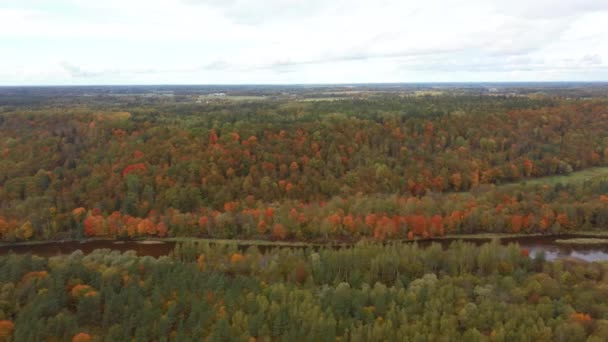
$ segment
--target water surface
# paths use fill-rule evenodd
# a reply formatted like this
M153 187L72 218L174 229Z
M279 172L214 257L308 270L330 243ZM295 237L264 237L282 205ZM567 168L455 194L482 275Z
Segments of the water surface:
M166 241L150 244L139 241L94 240L90 241L47 242L45 243L26 245L21 244L0 246L0 255L5 255L9 253L24 254L29 253L44 257L69 254L80 249L85 255L96 249L107 249L121 251L135 251L138 256L150 256L157 257L167 255L173 250L176 242ZM558 239L580 238L585 236L572 234L556 236L536 236L509 238L504 238L499 241L503 244L518 243L524 249L529 249L531 258L544 251L546 260L553 260L561 258L574 258L589 261L608 261L608 244L580 245L567 245L554 243ZM479 245L489 242L491 239L473 239L465 237L461 239L457 238L419 241L419 245L427 246L434 242L438 242L445 247L454 241L461 240ZM278 246L257 246L263 252L270 248L282 248ZM239 248L244 250L249 246L245 244L239 244Z

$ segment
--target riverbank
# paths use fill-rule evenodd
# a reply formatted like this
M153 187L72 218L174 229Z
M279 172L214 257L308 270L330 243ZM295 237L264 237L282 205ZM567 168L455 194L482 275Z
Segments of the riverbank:
M370 239L364 239L349 241L313 241L309 242L301 241L279 241L255 239L225 239L186 237L153 238L131 239L124 240L119 239L98 237L96 238L52 240L23 241L12 243L0 242L0 247L23 246L32 246L48 244L65 243L117 242L125 242L151 245L166 242L177 243L190 242L220 244L229 244L270 247L295 247L299 248L306 247L346 247L351 246L361 241L368 241L373 242L376 240ZM469 241L477 240L481 241L502 240L512 240L526 238L565 238L572 239L573 237L588 238L598 238L596 239L608 238L608 231L578 231L565 233L545 234L536 233L530 234L490 233L458 234L448 234L443 236L428 238L416 238L412 240L405 239L397 240L388 240L384 242L420 242L429 243L434 241L441 242L448 240L457 240L459 239Z
M105 239L90 239L67 241L33 241L22 243L0 245L0 255L19 254L30 254L42 257L50 257L70 254L78 251L86 255L100 249L121 252L132 252L139 256L163 257L172 255L175 247L183 243L204 244L215 246L230 246L244 252L253 247L264 253L274 249L288 248L333 249L349 248L355 246L356 242L348 243L332 243L285 241L241 240L194 238L178 238L123 240ZM407 245L416 244L422 248L437 244L444 248L448 248L456 241L462 241L479 246L494 241L501 245L518 244L522 250L527 250L532 258L542 253L547 260L555 260L561 258L573 258L588 261L608 261L608 243L584 244L568 244L558 243L558 240L589 239L600 239L608 233L585 232L585 235L577 234L559 234L549 235L531 234L527 235L519 234L473 234L453 235L430 239L408 240L395 240L385 243Z

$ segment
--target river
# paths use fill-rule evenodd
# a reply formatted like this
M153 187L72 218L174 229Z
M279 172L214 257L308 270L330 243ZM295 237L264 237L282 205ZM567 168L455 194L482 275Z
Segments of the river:
M47 242L36 244L26 244L4 245L0 246L0 255L5 255L10 253L23 254L31 253L39 256L46 257L69 254L80 249L85 255L97 249L106 249L124 251L135 251L137 255L158 257L169 254L175 246L175 242L167 241L160 241L152 243L141 241L128 241L94 240L90 241ZM555 239L567 239L585 237L578 235L571 234L556 236L537 236L506 238L500 240L502 244L517 243L524 249L529 249L531 258L543 251L547 260L553 260L561 258L575 258L591 262L608 260L608 243L589 245L565 245L556 243ZM459 238L452 238L448 239L428 240L418 242L422 246L435 242L441 243L445 247ZM474 243L479 245L491 241L487 239L480 239L462 238L463 241ZM279 248L274 246L263 245L257 247L263 251L269 248ZM245 244L239 244L239 248L244 249L249 246Z

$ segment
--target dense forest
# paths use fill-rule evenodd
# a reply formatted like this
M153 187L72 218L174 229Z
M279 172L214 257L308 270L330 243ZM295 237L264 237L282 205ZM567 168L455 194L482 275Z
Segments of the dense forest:
M407 96L389 94L327 101L268 100L250 101L213 100L200 103L128 97L99 102L78 96L70 102L21 104L9 102L0 110L0 238L6 242L91 237L187 237L322 241L356 241L363 239L424 238L447 234L490 232L527 233L556 233L605 227L608 220L608 179L603 176L572 183L525 184L527 180L566 174L608 165L608 102L602 99L568 99L544 96L475 96L471 95Z
M0 341L416 341L608 341L608 263L550 254L541 249L508 242L525 235L566 237L578 232L600 236L608 225L608 100L594 95L604 88L590 88L574 98L575 90L557 87L550 96L532 88L499 88L500 94L468 87L427 95L388 86L369 93L341 89L233 88L233 94L209 95L194 87L176 87L170 95L164 87L32 88L0 91L0 248ZM152 254L104 249L36 255L36 245L61 245L63 239L79 246L86 242L162 246L165 252ZM27 247L30 253L13 254L12 246ZM607 242L596 237L590 243Z
M548 262L540 255L533 259L517 245L486 244L480 247L455 241L448 249L442 249L437 243L423 249L414 244L358 244L350 249L274 249L262 253L254 247L239 251L235 245L224 246L190 243L178 245L172 255L160 258L138 257L131 252L123 253L98 250L86 256L79 252L50 258L10 255L0 257L0 340L33 341L386 341L602 341L608 340L608 268L606 263L584 263L566 260Z

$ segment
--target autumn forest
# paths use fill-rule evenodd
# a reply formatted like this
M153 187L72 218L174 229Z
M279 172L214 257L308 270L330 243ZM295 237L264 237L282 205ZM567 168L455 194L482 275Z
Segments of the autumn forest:
M0 257L0 341L401 341L606 341L608 332L608 264L567 258L550 259L514 244L502 243L493 237L555 236L584 234L607 247L608 209L608 98L604 87L588 85L581 87L506 87L489 90L483 86L422 89L415 87L344 88L266 87L145 89L117 88L0 88L0 239L3 247L77 241L176 243L171 254L155 257L105 249L52 256L6 253ZM457 239L483 237L493 241L476 244ZM449 237L453 243L437 243Z

